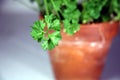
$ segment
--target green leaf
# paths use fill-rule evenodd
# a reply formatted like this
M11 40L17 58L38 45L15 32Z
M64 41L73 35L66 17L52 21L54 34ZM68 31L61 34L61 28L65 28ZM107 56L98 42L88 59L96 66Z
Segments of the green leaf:
M50 50L54 48L55 46L51 40L52 39L48 39L48 40L43 41L41 45L44 50Z
M61 39L60 28L61 30L60 23L60 22L55 16L51 15L47 15L46 14L45 19L39 21L35 21L32 27L31 36L36 40L39 42L41 42L41 45L44 50L50 50L54 48L54 47L58 45L58 43ZM53 31L51 34L51 29ZM43 28L48 27L45 29Z
M77 32L80 28L80 26L76 20L71 20L71 21L66 19L66 20L63 21L64 25L64 31L68 33L70 35L72 35Z
M55 0L54 2L54 6L55 10L59 11L61 7L62 3L62 1L60 0Z
M107 1L108 0L102 0L104 1L98 0L86 0L82 3L83 9L82 14L81 18L82 16L82 22L84 23L88 23L97 19L100 17L102 8L106 5Z
M71 19L76 19L76 21L79 21L80 14L81 14L79 10L75 9L76 10L66 9L63 14L64 18L66 19L73 20Z
M49 49L48 48L48 41L47 40L45 41L41 44L41 47L45 50Z
M110 6L111 10L111 14L112 13L114 12L116 15L114 18L114 20L120 20L120 0L112 0L110 4L111 4L111 8Z
M48 29L59 30L60 30L61 26L60 28L60 20L56 18L56 17L51 14L52 15L49 15L45 16L45 21L47 25Z
M34 25L33 23L31 34L30 32L31 36L35 39L33 40L37 40L39 43L41 41L44 35L44 31L45 23L42 22L44 21L36 21L35 23L34 21Z
M61 36L59 31L57 31L53 33L48 35L49 39L42 42L42 45L41 45L44 50L50 50L54 48L54 47L58 45L59 40L61 40Z
M63 0L64 5L66 5L66 7L72 9L73 10L77 8L76 4L77 6L77 0L71 0L73 1L69 0Z
M52 15L45 15L45 21L49 30L50 26L51 28L52 19L55 17Z
M51 40L50 38L48 41L48 50L52 50L55 46Z
M55 30L60 31L61 27L60 26L60 21L57 19L53 21L50 28L51 29Z
M61 36L60 31L57 31L51 34L49 34L49 38L50 38L52 42L55 46L58 45L59 40L61 40Z

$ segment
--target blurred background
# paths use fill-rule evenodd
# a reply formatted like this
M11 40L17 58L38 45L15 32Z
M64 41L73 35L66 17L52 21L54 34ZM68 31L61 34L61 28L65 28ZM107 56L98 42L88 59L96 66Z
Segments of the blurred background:
M22 2L18 2L14 0L0 0L0 80L54 80L54 77L49 59L47 52L42 50L37 42L32 39L29 33L30 33L31 29L30 27L34 21L38 19L38 15L40 14L38 13L39 12L29 8L35 8L36 10L36 4L32 4L28 1L30 0L19 0ZM104 68L102 75L101 80L120 80L120 32L115 39L113 41L112 46L109 52L109 54L107 58L107 61ZM23 2L24 2L24 4L20 4ZM24 5L25 3L27 6L27 7Z

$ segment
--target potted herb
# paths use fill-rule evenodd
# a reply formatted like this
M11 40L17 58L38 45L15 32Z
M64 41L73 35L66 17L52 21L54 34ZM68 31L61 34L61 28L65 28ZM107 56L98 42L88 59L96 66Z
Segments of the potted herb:
M82 0L81 2L77 0L32 0L32 1L37 3L40 10L40 20L35 21L32 27L31 35L36 41L41 42L41 45L44 50L48 50L55 75L56 80L95 80L99 79L104 65L106 56L110 46L112 40L117 33L118 31L119 22L120 18L120 0Z

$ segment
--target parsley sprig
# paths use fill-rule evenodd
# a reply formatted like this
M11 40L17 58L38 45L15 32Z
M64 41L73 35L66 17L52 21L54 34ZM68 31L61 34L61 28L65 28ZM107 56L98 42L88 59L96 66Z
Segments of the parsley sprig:
M42 20L35 21L32 27L31 35L34 39L35 40L39 41L37 42L42 42L42 44L41 45L44 50L48 50L49 49L50 50L54 48L54 47L58 45L58 41L61 40L61 36L60 32L61 26L60 28L60 23L59 19L57 19L52 15L48 15L50 16L45 16L45 18L46 19Z

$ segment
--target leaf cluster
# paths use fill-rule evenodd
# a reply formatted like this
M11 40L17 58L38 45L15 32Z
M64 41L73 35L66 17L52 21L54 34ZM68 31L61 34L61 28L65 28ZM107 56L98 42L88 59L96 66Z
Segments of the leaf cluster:
M77 32L80 28L80 24L85 24L95 22L100 22L114 20L120 20L120 0L82 0L81 4L80 2L79 4L79 0L30 0L37 3L40 10L41 14L44 14L44 19L42 20L35 21L32 27L31 36L36 40L39 42L42 42L42 45L43 49L47 50L52 49L57 45L58 45L59 40L61 40L60 30L63 29L68 35L72 35ZM63 28L62 28L60 23L64 24L63 25ZM53 31L51 34L50 31L53 30Z
M57 19L53 19L56 18L52 15L48 16L45 16L45 19L43 20L39 20L35 21L32 27L31 35L34 39L35 40L39 42L43 42L42 43L41 45L44 50L48 50L49 49L50 50L54 48L54 47L58 45L58 41L61 40L60 29L60 21Z

